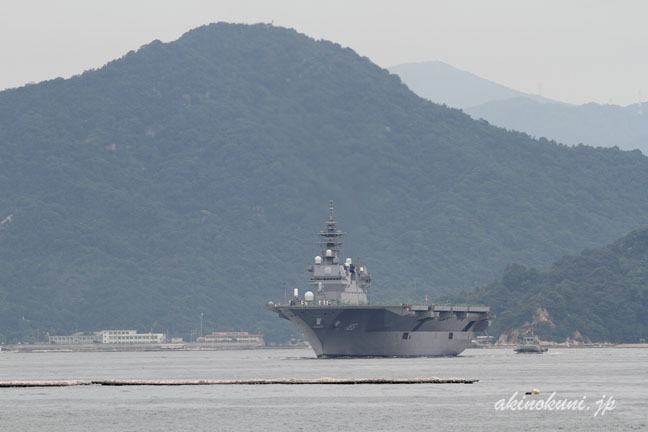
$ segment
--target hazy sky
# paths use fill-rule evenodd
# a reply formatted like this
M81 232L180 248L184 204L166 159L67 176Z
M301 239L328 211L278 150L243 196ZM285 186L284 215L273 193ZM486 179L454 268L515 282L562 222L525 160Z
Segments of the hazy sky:
M414 61L439 60L497 82L530 93L542 92L543 96L572 103L600 102L627 105L648 98L648 1L501 0L451 1L342 1L332 0L310 1L248 1L90 0L22 1L0 0L0 90L60 76L68 77L103 64L155 39L171 41L192 28L212 22L222 21L247 23L272 22L276 25L294 28L317 39L328 39L350 47L383 67Z

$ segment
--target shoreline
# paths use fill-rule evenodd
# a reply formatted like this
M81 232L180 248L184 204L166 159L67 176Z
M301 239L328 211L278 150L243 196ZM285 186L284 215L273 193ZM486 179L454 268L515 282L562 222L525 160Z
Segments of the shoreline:
M220 351L243 350L290 349L309 349L309 345L271 345L273 346L234 343L226 344L201 343L187 342L188 343L166 344L104 344L80 345L34 344L0 345L0 353L41 353L100 352L159 352L182 351ZM635 344L578 345L541 344L542 347L553 349L589 349L612 348L648 348L648 343L637 343ZM499 345L470 347L467 349L515 349L518 345L513 344L509 345Z
M613 348L648 348L648 343L639 343L597 344L568 345L562 344L541 343L538 345L544 348L559 349L590 349ZM520 344L509 344L503 345L480 346L470 347L472 349L516 349Z
M81 345L45 344L20 344L4 345L0 346L0 353L58 353L81 352L160 352L183 351L217 351L240 350L286 349L311 348L306 345L291 345L269 346L252 344L236 343L203 343L187 342L185 343L143 344L91 344Z

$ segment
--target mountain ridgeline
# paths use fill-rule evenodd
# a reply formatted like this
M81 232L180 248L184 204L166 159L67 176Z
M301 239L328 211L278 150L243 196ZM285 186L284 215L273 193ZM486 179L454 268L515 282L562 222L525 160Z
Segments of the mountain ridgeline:
M498 126L526 132L534 136L543 136L570 145L582 143L592 146L610 147L617 146L624 150L640 149L644 154L648 154L648 114L640 103L625 107L592 103L577 106L553 102L540 102L524 97L517 97L512 99L493 101L469 108L464 111L474 118L482 118Z
M338 226L348 232L344 252L368 265L375 280L371 300L423 301L423 297L456 293L494 279L510 261L540 267L567 253L603 245L648 221L648 160L641 153L579 146L573 148L497 128L416 96L395 76L347 48L270 25L238 25L222 23L196 28L172 43L153 42L102 67L68 79L57 79L0 93L0 340L41 340L45 334L109 328L131 328L186 334L197 327L202 312L206 330L245 330L265 332L270 340L288 335L293 327L261 309L266 300L280 300L294 287L307 288L306 267L318 252L314 237L326 216L329 198L335 200Z
M509 336L529 330L541 338L554 341L575 340L586 342L626 342L635 343L648 335L648 241L648 227L631 232L605 248L584 250L580 255L563 257L547 269L538 270L515 264L508 267L500 281L492 283L462 297L464 301L488 302L497 316L491 329L492 334Z
M483 119L497 126L524 132L532 136L543 137L569 145L583 144L596 147L611 147L616 146L624 150L641 150L644 154L648 154L648 113L641 103L631 105L624 107L610 104L604 105L593 103L573 105L518 91L485 79L438 61L407 63L389 68L390 71L398 75L408 87L420 96L436 103L446 104L451 107L460 108L475 119Z
M397 74L410 89L423 98L455 108L465 109L496 101L503 101L521 97L540 102L550 101L540 96L524 93L483 78L440 61L425 61L427 62L407 63L395 66L389 68L390 72Z

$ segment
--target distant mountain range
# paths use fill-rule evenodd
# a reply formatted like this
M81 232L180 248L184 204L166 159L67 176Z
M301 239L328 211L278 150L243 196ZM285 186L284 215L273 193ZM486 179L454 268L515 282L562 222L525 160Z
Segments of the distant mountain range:
M435 102L462 109L476 119L482 118L495 125L509 129L525 132L535 137L543 137L570 145L584 144L596 147L611 147L616 146L624 150L640 149L644 154L648 154L648 114L640 103L625 107L592 103L576 106L517 91L437 61L429 62L404 64L390 68L392 72L397 73L408 86L420 96Z
M485 79L471 73L456 68L440 61L426 61L428 62L410 63L402 64L388 68L390 72L397 74L410 89L420 96L436 103L443 104L456 108L464 109L490 102L520 97L524 97L542 102L549 100L542 97L518 91L500 84Z
M306 268L318 252L315 236L327 214L328 199L334 199L340 228L348 232L344 252L368 265L376 284L370 294L373 301L409 301L471 289L497 277L511 261L541 267L564 255L605 244L648 222L648 159L640 153L580 146L569 147L475 121L464 113L422 99L409 90L398 78L347 48L274 26L218 24L198 28L169 43L155 41L101 67L68 79L57 79L0 93L0 341L43 339L44 335L113 328L130 328L188 335L204 312L204 329L260 331L273 341L290 335L294 328L262 308L267 300L281 300L292 287L307 288Z
M642 107L638 104L622 107L615 105L603 105L592 103L577 106L551 102L542 103L525 97L517 97L512 99L493 101L464 110L474 118L483 118L496 125L510 129L522 131L536 137L546 137L569 145L584 144L596 147L609 147L616 146L624 150L641 150L644 154L648 154L648 113L644 115Z

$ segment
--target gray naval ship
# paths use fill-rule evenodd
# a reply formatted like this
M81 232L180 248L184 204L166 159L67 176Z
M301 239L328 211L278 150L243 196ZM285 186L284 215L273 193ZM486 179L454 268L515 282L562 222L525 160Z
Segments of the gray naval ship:
M455 356L471 345L473 333L485 330L489 325L489 307L478 306L430 304L371 305L367 295L372 279L366 266L354 264L350 258L341 261L344 232L338 229L334 216L334 208L331 200L329 207L329 216L324 229L319 232L321 255L314 257L314 265L309 267L311 289L300 297L298 288L294 289L292 300L287 304L268 303L265 308L275 312L282 318L292 321L301 329L318 357L428 356Z

